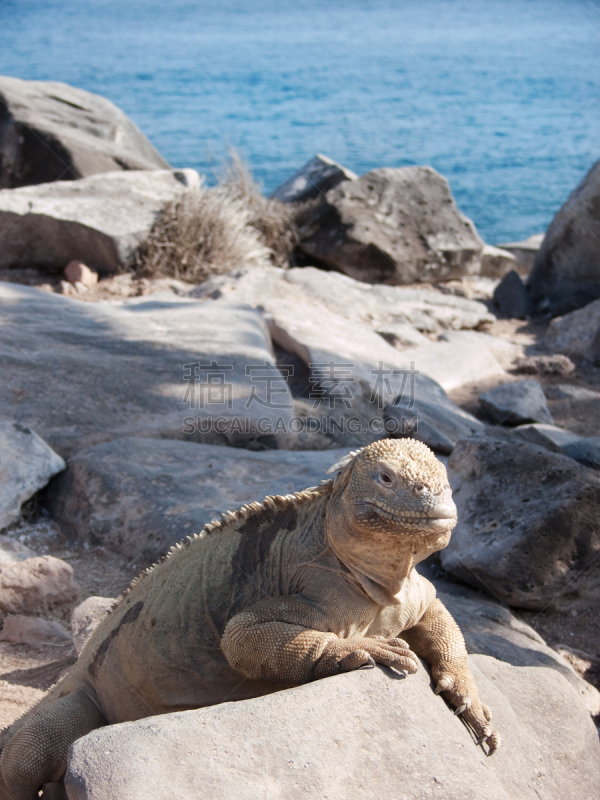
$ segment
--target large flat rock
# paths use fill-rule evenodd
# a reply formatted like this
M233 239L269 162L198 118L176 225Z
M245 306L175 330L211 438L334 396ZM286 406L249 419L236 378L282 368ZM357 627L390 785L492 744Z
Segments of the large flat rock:
M442 387L424 372L419 371L419 365L389 344L379 335L334 313L297 302L293 304L281 302L265 312L272 340L284 350L294 354L310 368L313 396L320 406L333 402L339 407L346 402L347 416L357 420L358 442L364 444L386 433L401 436L408 435L421 440L439 452L450 452L458 439L483 428L483 424L450 401ZM318 396L319 389L323 389L323 399Z
M536 310L540 313L550 312L553 316L570 312L600 298L600 213L600 161L597 161L567 199L550 224L537 255L527 285Z
M448 330L474 329L494 319L482 302L430 290L364 283L337 272L308 267L284 270L273 267L265 269L243 268L227 275L215 276L193 290L191 296L226 300L276 310L278 302L300 302L326 309L375 331L385 330L391 325L409 325L418 331L441 332Z
M308 256L351 277L371 283L405 284L420 280L444 280L480 273L483 244L472 222L458 211L446 180L431 167L378 168L353 181L345 181L326 193L318 204L299 217L299 248Z
M600 789L600 743L587 706L598 703L598 693L583 680L527 626L517 622L507 610L469 590L437 582L442 597L465 631L471 667L483 700L493 708L495 724L504 743L490 759L474 743L470 732L433 691L425 664L415 675L403 678L389 670L358 671L251 700L161 716L99 729L72 746L66 783L69 800L140 800L160 796L162 800L213 798L252 800L261 796L291 800L313 797L341 800L358 796L380 800L410 800L434 795L447 800L478 800L483 797L504 800L595 800Z
M118 170L164 169L170 166L124 112L107 99L95 94L59 82L29 81L0 75L0 189L11 188L60 180L71 180L94 174Z
M23 425L8 420L0 421L0 530L17 520L20 515L21 505L47 484L51 477L66 468L64 460L47 445L34 431Z
M458 522L449 544L440 554L442 566L452 575L493 594L511 606L535 610L547 609L592 611L600 596L600 563L596 557L600 548L600 526L598 520L598 506L600 502L600 475L570 458L509 435L498 436L474 436L458 443L449 460L448 472L458 513Z
M174 171L162 170L106 173L74 181L67 181L0 191L0 267L8 269L12 266L39 267L62 271L71 260L79 260L101 274L120 272L131 260L136 249L146 238L157 216L167 203L187 191L200 189L201 178L193 168Z
M327 475L327 469L349 451L300 452L282 451L251 452L239 449L168 440L144 439L119 439L82 450L70 460L67 473L53 484L50 500L51 509L62 530L79 541L102 546L122 554L138 564L148 564L166 553L171 545L200 530L209 522L220 518L221 514L270 495L286 494L319 484Z
M173 295L156 295L119 302L86 303L23 286L0 283L0 418L15 421L38 432L62 457L105 440L127 436L158 437L235 444L260 440L269 447L288 443L286 425L292 413L292 397L273 361L268 331L259 312L246 307L177 298ZM283 407L271 408L264 406L268 385L273 389L272 401Z

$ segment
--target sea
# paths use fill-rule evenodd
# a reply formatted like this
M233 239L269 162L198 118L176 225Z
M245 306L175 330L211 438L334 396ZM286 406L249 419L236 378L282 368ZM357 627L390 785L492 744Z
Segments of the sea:
M600 0L210 0L0 0L0 73L27 79L62 81L105 96L123 109L174 167L195 167L213 182L229 146L240 152L267 194L319 151L359 174L381 166L430 165L447 177L460 209L473 219L483 239L494 245L544 231L557 210L600 155Z

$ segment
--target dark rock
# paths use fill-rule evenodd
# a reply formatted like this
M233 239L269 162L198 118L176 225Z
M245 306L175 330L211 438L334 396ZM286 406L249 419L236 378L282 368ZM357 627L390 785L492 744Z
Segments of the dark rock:
M157 216L167 202L201 186L201 178L194 169L171 171L165 170L106 173L75 181L62 181L45 185L0 191L0 267L7 268L14 266L41 267L54 271L62 271L73 260L82 261L94 270L103 274L120 272L130 263L136 250L148 235Z
M550 313L554 316L568 313L600 298L600 160L594 165L562 206L549 227L537 256L527 285L537 313Z
M534 378L521 381L503 384L489 391L482 393L479 398L480 404L492 420L500 424L517 425L529 422L536 422L553 424L553 419L548 409L545 396L539 383Z
M591 437L587 438L580 438L578 441L569 443L563 447L563 452L583 465L596 469L600 469L600 437Z
M483 246L472 222L458 211L446 180L430 167L407 167L397 169L385 168L373 170L355 181L345 181L330 191L299 220L300 248L305 254L332 268L369 283L403 284L421 280L443 280L479 273Z
M0 76L0 189L12 188L61 180L72 180L99 173L120 170L168 169L169 165L128 117L110 101L100 96L62 83L38 81L27 81L16 78Z
M515 270L511 270L503 278L494 291L493 298L495 304L499 311L501 316L511 318L524 319L531 313L532 307L528 293L519 275Z
M312 199L324 194L343 181L350 180L356 180L358 176L354 173L321 154L317 154L299 170L288 178L285 182L272 192L270 198L276 199L286 203L297 203Z
M458 512L458 522L448 547L440 553L441 565L452 575L490 593L512 606L535 610L550 609L587 609L600 601L600 562L596 557L600 547L600 530L597 511L600 500L600 474L578 464L572 459L513 437L505 438L474 436L459 442L449 459L449 475Z
M600 366L600 299L599 299L575 311L553 320L550 325L544 337L543 344L546 348L562 353L577 359L583 359Z

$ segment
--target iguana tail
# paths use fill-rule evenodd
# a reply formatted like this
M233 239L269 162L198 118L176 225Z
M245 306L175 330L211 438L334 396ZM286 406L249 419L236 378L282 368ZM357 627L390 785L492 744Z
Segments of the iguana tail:
M0 756L0 800L38 800L38 794L44 784L60 781L66 770L69 747L77 739L106 724L105 719L95 704L82 692L76 692L56 699L35 709L23 722L5 745Z

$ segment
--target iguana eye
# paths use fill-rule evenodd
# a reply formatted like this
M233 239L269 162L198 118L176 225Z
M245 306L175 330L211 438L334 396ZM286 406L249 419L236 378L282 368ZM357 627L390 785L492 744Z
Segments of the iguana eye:
M380 478L381 483L387 486L391 485L393 483L393 479L392 478L389 474L385 473L381 473Z

